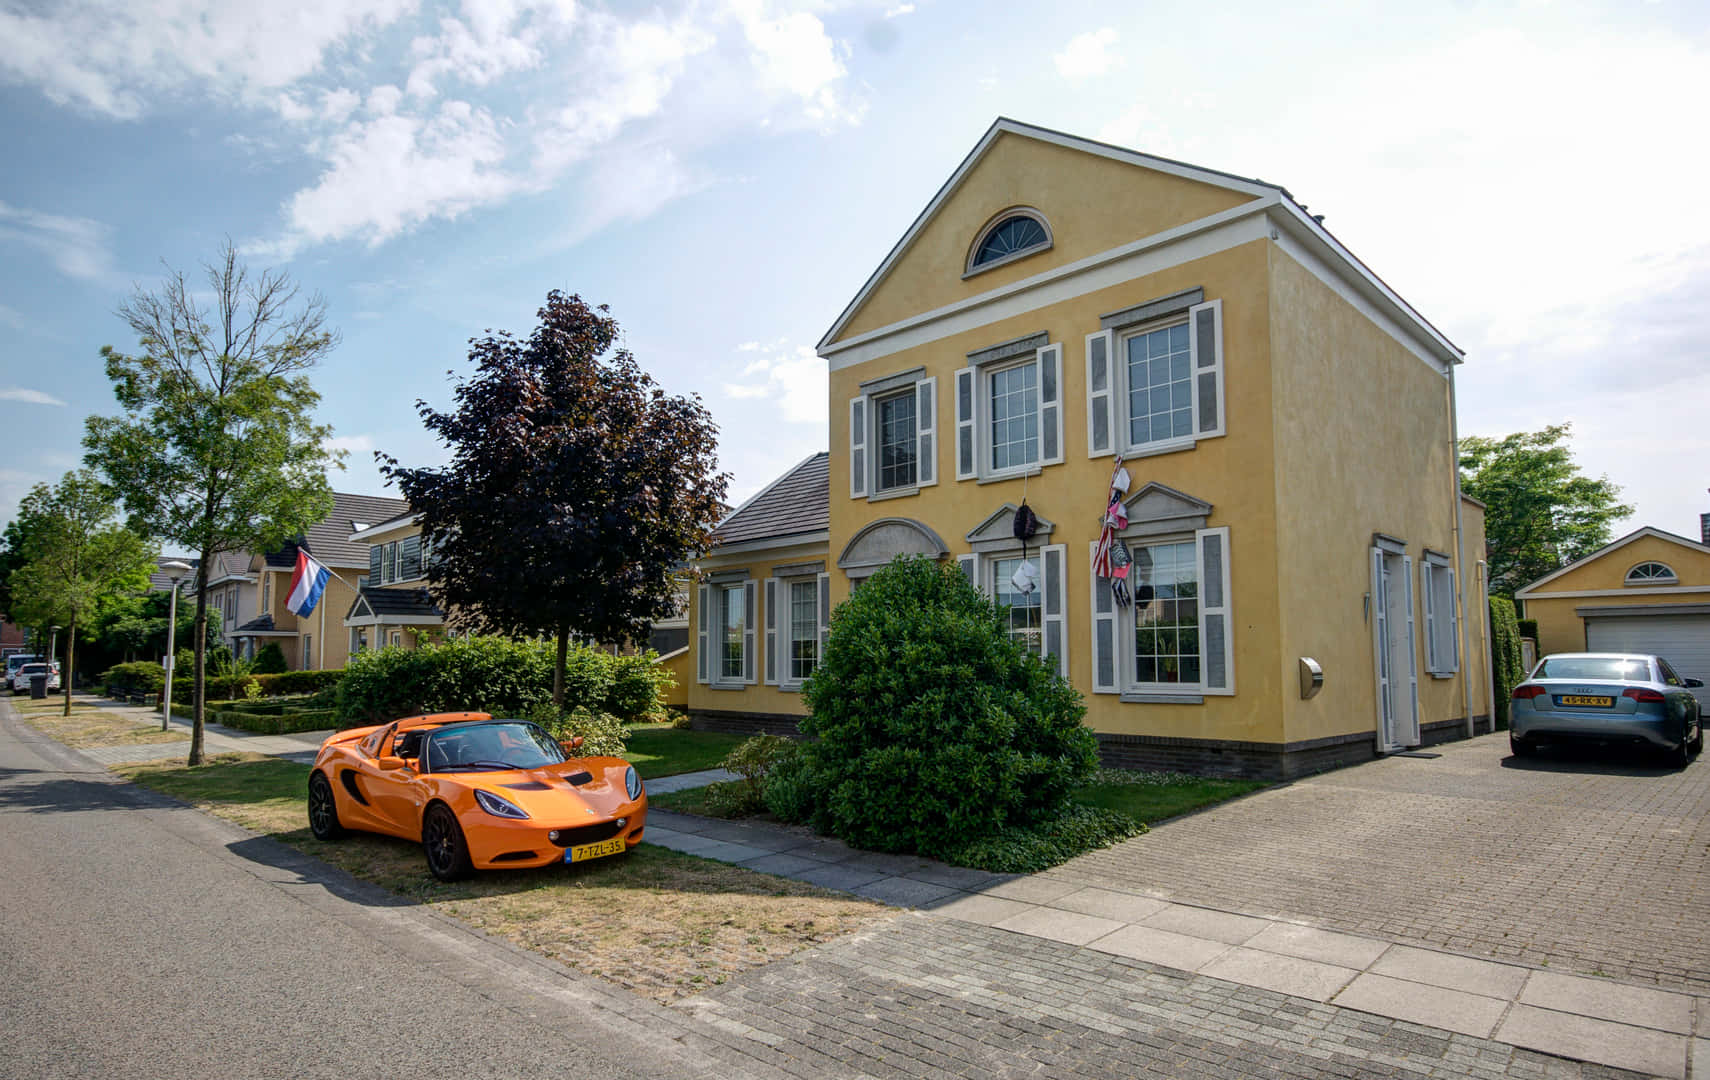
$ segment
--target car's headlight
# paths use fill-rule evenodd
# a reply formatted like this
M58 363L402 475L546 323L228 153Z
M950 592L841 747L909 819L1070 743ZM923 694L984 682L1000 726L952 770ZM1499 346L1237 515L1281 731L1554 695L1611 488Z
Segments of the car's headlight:
M513 819L527 819L529 815L513 803L493 793L477 789L475 793L476 801L487 812L497 817Z
M643 790L642 782L636 769L632 765L626 770L625 784L629 799L633 801L641 797Z

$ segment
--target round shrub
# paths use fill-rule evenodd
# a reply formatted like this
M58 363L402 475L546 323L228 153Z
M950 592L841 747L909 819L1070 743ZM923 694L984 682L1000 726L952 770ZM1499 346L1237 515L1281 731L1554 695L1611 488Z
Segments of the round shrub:
M794 824L805 824L811 821L815 813L817 777L812 773L805 753L799 752L775 764L764 779L763 800L766 809L780 820Z
M584 740L581 746L569 752L574 756L620 756L624 751L629 732L622 720L608 713L584 707L561 710L554 707L548 700L529 709L525 718L537 723L560 741L579 735Z
M812 714L801 723L802 732L818 740L804 748L805 768L814 775L814 824L860 848L934 855L956 850L1007 827L1032 825L1058 815L1070 790L1086 781L1097 767L1096 740L1082 724L1085 708L1076 690L1008 637L998 606L975 590L956 567L916 557L899 559L875 574L834 614L829 647L803 693Z
M286 672L288 668L282 649L277 643L269 643L257 652L252 670L256 674L276 674Z

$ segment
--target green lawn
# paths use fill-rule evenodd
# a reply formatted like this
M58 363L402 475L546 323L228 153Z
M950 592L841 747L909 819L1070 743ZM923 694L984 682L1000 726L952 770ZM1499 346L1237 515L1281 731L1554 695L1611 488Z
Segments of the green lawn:
M632 726L623 757L633 763L644 780L688 772L718 768L727 754L748 737L740 734L695 731L671 727L666 724Z
M1266 781L1198 778L1179 774L1133 772L1122 770L1100 770L1094 783L1077 790L1071 797L1076 802L1087 806L1116 810L1144 823L1151 824L1255 791L1266 786Z

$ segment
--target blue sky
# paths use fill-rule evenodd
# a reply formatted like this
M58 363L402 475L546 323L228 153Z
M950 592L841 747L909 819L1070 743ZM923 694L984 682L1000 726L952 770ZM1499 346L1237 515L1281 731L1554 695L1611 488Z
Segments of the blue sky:
M134 286L154 287L163 261L191 270L229 236L256 266L279 265L327 299L344 344L314 376L339 445L352 451L335 487L383 495L373 449L419 465L443 460L416 418L418 397L445 408L469 338L487 328L527 331L546 291L556 287L611 306L638 358L671 392L699 392L717 417L736 499L825 444L825 369L811 347L956 165L999 114L1282 184L1468 354L1459 376L1463 434L1502 434L1571 419L1581 467L1620 483L1640 523L1695 537L1709 482L1710 202L1698 193L1710 168L1703 109L1710 96L1710 9L1700 3L1316 4L1309 11L1271 4L820 2L713 0L636 5L514 0L305 0L291 8L199 0L0 0L0 434L0 522L30 485L77 465L84 416L116 409L97 357L100 346L134 347L113 312Z

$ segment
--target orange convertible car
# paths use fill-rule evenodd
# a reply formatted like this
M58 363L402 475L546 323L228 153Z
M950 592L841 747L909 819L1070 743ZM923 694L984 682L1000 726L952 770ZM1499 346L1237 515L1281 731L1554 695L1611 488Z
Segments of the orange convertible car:
M466 876L473 870L576 863L624 853L641 841L647 804L642 782L630 763L615 757L568 757L565 749L581 745L579 738L562 745L534 723L476 713L421 715L384 725L342 731L323 742L310 777L308 802L311 831L321 840L334 840L349 828L421 841L431 874L446 882Z

